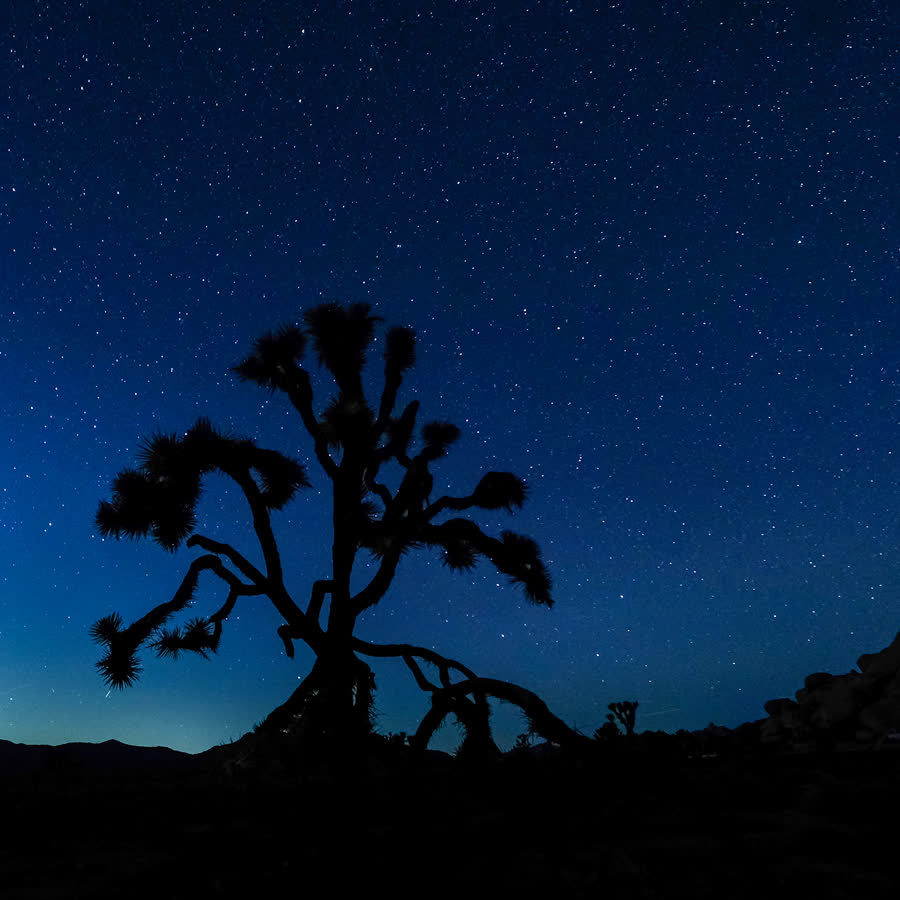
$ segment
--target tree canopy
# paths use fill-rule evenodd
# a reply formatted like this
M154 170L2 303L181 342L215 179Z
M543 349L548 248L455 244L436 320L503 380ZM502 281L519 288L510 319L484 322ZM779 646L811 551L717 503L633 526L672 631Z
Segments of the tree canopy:
M308 744L347 745L371 733L374 678L365 658L400 657L432 703L411 740L421 750L447 715L454 714L465 730L464 748L496 752L490 733L488 696L514 703L524 711L534 731L562 744L586 741L551 713L537 696L518 685L477 676L471 669L426 647L409 644L377 644L361 640L354 633L359 616L384 600L404 555L415 549L433 549L451 571L471 569L481 556L521 588L530 602L551 607L551 580L535 540L510 530L492 537L463 512L480 509L513 511L524 505L528 492L524 481L509 472L487 471L469 494L434 496L433 466L461 435L455 424L431 420L421 428L413 448L420 405L415 399L396 411L404 375L415 363L415 333L407 327L391 327L384 333L384 384L376 407L365 396L362 375L379 320L366 305L323 304L304 313L303 325L286 325L257 339L250 354L232 370L240 379L284 396L296 411L313 445L315 458L332 488L332 570L313 580L305 607L288 585L271 517L311 484L304 464L249 440L222 433L202 418L183 435L157 434L140 443L136 467L122 470L113 481L111 499L100 502L95 521L102 536L150 538L170 552L184 544L204 552L193 559L175 595L126 627L118 612L96 621L91 636L106 649L97 667L109 686L121 689L136 682L142 669L138 654L143 645L161 657L175 658L184 651L207 655L217 652L224 626L243 596L266 595L283 620L277 631L290 658L298 640L314 651L315 665L291 697L262 723L269 731L300 733ZM205 475L218 471L236 483L247 503L264 565L258 569L236 548L196 532L196 512ZM170 620L190 607L200 574L208 570L227 586L227 598L217 610L173 626ZM319 365L330 373L337 391L321 412L316 412L310 371L303 364L310 345ZM360 590L351 590L351 575L361 550L376 561L374 574ZM399 465L399 484L392 490L381 474ZM323 622L324 597L330 596L327 619Z

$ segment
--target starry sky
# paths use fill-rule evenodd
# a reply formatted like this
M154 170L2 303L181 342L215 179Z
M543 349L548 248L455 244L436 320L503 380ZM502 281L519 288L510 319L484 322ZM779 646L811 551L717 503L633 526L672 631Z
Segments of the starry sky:
M239 737L288 696L312 662L284 657L274 609L248 596L228 622L217 657L165 661L146 654L140 683L111 694L95 670L89 624L115 609L129 622L172 595L195 553L99 537L92 519L116 472L133 464L140 439L156 432L183 432L200 417L307 462L314 486L274 518L291 586L302 603L329 563L328 490L303 427L285 399L240 382L229 372L260 334L323 302L366 302L389 324L415 328L420 344L399 402L422 401L421 422L445 418L461 427L462 438L434 468L437 493L467 494L487 469L514 471L528 482L531 498L517 515L482 514L485 529L511 528L536 538L553 575L555 608L534 607L487 564L454 575L426 550L405 558L391 593L358 624L361 638L419 643L537 691L560 716L588 734L603 723L609 701L638 699L638 730L731 725L762 717L764 700L793 693L811 671L848 672L860 654L884 647L900 628L898 596L898 15L894 4L875 0L600 2L198 2L10 2L2 18L0 140L0 738L27 743L116 740L196 751ZM402 664L376 662L380 730L413 731L427 704ZM213 476L200 506L200 530L255 557L243 499ZM507 747L525 727L514 709L497 709L496 736ZM211 575L199 589L193 614L212 613L225 597ZM331 384L315 369L318 408L331 398ZM459 735L447 725L434 745L452 748ZM380 385L377 344L370 384Z

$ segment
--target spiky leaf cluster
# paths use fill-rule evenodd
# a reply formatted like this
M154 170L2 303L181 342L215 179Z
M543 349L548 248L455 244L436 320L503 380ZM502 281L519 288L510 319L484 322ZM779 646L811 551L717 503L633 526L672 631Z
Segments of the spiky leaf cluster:
M138 679L142 668L134 652L128 652L126 648L113 646L101 660L96 663L96 667L104 681L110 688L121 689L132 686Z
M418 542L412 537L411 533L400 530L375 527L367 531L360 544L365 547L374 559L379 560L389 556L403 556L411 549L418 546Z
M360 303L344 308L336 304L324 304L306 312L304 318L318 355L319 365L324 365L333 375L342 392L357 395L361 394L359 376L365 364L365 353L373 338L375 325L381 318L369 315L370 305Z
M438 526L426 527L422 533L427 543L440 547L442 563L452 569L458 571L467 570L474 566L479 553L484 554L493 539L484 535L475 523L463 518L455 518L447 521Z
M123 618L115 612L101 618L91 626L89 634L94 641L107 647L107 653L96 665L106 683L115 688L123 688L131 685L138 679L141 669L137 654L138 648L155 633L160 634L164 625L172 616L190 605L198 584L198 572L215 557L206 556L195 559L171 601L158 605L126 628L122 628Z
M464 539L446 541L443 545L442 564L455 571L463 571L471 569L476 565L477 555L475 547Z
M311 486L304 466L298 462L275 451L255 447L252 459L252 467L258 473L262 486L261 497L268 508L280 510L294 497L298 489Z
M120 473L113 482L113 495L111 501L101 501L95 518L96 526L102 536L138 538L150 535L165 549L174 550L195 527L195 508L200 492L200 478L198 472L179 472L168 478L142 470L127 469Z
M137 645L132 628L122 630L123 621L119 613L112 613L101 618L91 626L90 633L92 640L107 647L107 652L95 665L106 684L112 688L121 689L132 685L138 678L141 668L136 655Z
M215 470L228 471L229 464L240 468L248 466L255 446L252 441L234 437L215 428L207 418L201 417L187 433L178 442L178 451L185 468L193 470L202 475Z
M195 510L200 496L202 476L216 469L239 480L252 470L258 474L261 484L260 497L269 508L281 509L300 488L309 486L304 466L275 451L258 448L252 441L226 436L216 431L206 419L202 419L182 438L166 434L157 435L142 443L138 455L140 469L126 469L114 479L112 500L101 502L95 519L99 532L105 536L138 538L150 535L167 550L174 551L193 531L196 523Z
M436 526L427 526L423 531L423 538L426 543L439 546L442 550L442 560L445 565L458 570L471 568L478 554L484 556L500 571L508 576L513 583L522 585L529 600L537 604L552 606L551 579L542 560L538 546L531 538L508 531L503 532L500 540L484 534L476 524L467 519L455 518Z
M206 619L202 617L195 617L180 628L162 629L155 640L149 645L156 651L158 656L176 658L181 651L195 652L207 659L208 652L215 652L218 647L218 636L213 625Z
M505 509L511 512L513 507L521 508L527 496L527 489L524 482L512 473L491 471L485 474L479 482L472 495L474 505L488 510Z
M89 632L92 640L96 643L100 644L111 645L114 640L120 634L123 622L122 616L115 612L101 618L90 627Z
M392 327L386 332L385 367L388 377L399 377L401 373L411 368L415 363L415 332L409 328L401 327Z
M448 447L460 437L460 429L450 422L430 422L422 428L422 437L426 447L426 456L432 460L445 455Z
M287 390L288 374L293 366L302 359L307 338L301 329L293 325L286 325L276 331L265 334L254 343L253 353L231 369L243 380L251 381L271 391L276 389Z
M347 397L342 394L333 399L322 415L321 423L323 432L330 446L346 446L360 440L370 429L373 419L372 411L364 401Z
M535 604L552 606L551 588L552 584L550 576L542 559L538 545L532 538L509 531L504 531L501 536L501 548L494 561L498 568L510 577L511 582L520 584L524 587L527 597Z

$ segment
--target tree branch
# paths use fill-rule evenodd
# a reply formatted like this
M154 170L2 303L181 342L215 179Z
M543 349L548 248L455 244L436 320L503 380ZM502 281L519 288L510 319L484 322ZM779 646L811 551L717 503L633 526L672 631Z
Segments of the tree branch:
M398 373L386 374L385 383L381 396L377 418L374 427L374 433L377 438L383 434L388 424L396 403L397 394L402 383L402 376Z
M418 657L436 666L440 669L454 669L460 672L468 679L473 679L477 678L474 672L461 663L447 658L428 648L407 644L376 644L354 637L352 643L352 649L365 655L382 658L400 657Z
M186 542L186 547L198 546L212 553L226 556L235 566L239 570L257 586L265 590L266 577L242 555L228 544L216 541L199 534L193 534Z
M535 731L554 743L575 749L585 750L592 746L590 739L571 728L554 714L536 694L518 685L500 680L480 677L463 664L445 657L430 649L406 644L374 644L354 637L353 649L362 654L375 657L401 657L411 670L419 687L433 694L433 706L428 716L429 726L424 728L424 720L417 733L430 735L435 718L438 723L448 712L453 711L457 701L467 695L488 695L516 705L524 712ZM437 666L441 672L443 687L438 688L427 680L414 660L416 656ZM465 674L465 680L451 684L447 673L450 668Z
M445 509L461 510L475 504L462 505L462 501L458 498L449 497L445 495L441 497L436 501L425 508L423 512L423 518L429 522L437 515Z
M353 597L351 602L355 615L359 615L364 611L379 602L388 590L395 576L403 548L402 544L400 549L385 555L378 570L368 585Z
M183 610L190 604L198 582L199 572L206 570L211 570L230 585L231 590L225 604L208 621L214 625L214 633L208 637L217 643L221 633L222 621L231 613L238 595L262 593L256 586L243 584L235 574L228 570L217 556L211 554L198 557L192 561L172 599L155 607L124 630L120 630L121 619L118 615L101 620L93 626L92 633L95 640L108 646L108 653L97 665L108 684L114 687L126 687L137 679L140 669L136 654L139 647L174 614ZM216 649L206 644L207 649Z
M301 629L288 624L283 624L277 628L277 633L285 647L286 655L290 658L294 658L294 651L293 640L298 639L306 639L309 628L315 629L320 633L319 618L325 594L331 591L333 586L333 580L316 580L313 585L311 599L306 613L307 625L307 630Z
M338 466L329 454L326 441L320 425L315 416L313 409L313 394L309 374L293 362L286 374L287 394L293 406L300 414L303 423L314 442L314 450L322 468L331 479L337 478Z
M365 475L365 484L369 491L377 495L382 501L386 510L392 502L393 498L389 490L386 486L376 482L371 469L367 469Z
M564 747L580 750L588 750L593 746L591 739L573 729L551 712L545 703L534 693L518 685L495 679L477 677L454 685L447 690L451 695L458 696L471 693L479 692L516 705L525 713L534 730L550 741Z
M322 606L324 601L324 595L331 592L335 583L331 580L317 580L313 584L310 602L306 614L308 620L312 623L318 624Z
M271 526L269 511L262 499L258 486L249 472L249 467L237 472L229 473L241 488L250 506L254 530L260 543L267 569L264 581L271 586L277 586L283 590L283 573L279 550Z
M410 747L418 755L424 754L429 742L446 717L451 711L450 707L438 693L433 693L430 707L421 721L416 731L410 739Z
M402 659L411 671L419 687L426 692L434 692L440 690L437 686L431 683L424 675L420 667L415 661L414 657L405 654Z
M524 587L527 597L534 603L552 606L551 579L541 558L537 544L530 538L508 531L502 532L502 539L497 539L485 534L476 523L464 518L454 518L439 524L424 524L418 530L417 537L429 545L443 547L445 552L444 562L454 568L469 568L474 562L474 552L483 555L500 571Z
M269 512L249 471L245 470L239 473L229 473L241 488L251 508L253 523L267 566L268 576L264 575L241 554L228 544L218 542L201 535L193 535L188 542L188 546L196 545L224 555L253 582L258 591L241 590L241 593L263 593L268 597L290 628L292 637L303 639L312 645L321 631L318 627L317 614L313 622L300 610L283 585L280 555L272 530ZM292 645L287 655L292 656ZM284 638L279 628L278 635ZM225 573L232 574L222 567Z

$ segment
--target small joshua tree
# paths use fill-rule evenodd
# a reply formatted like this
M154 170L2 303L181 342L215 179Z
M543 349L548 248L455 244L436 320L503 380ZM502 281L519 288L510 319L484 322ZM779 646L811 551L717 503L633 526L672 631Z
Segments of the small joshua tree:
M414 644L373 644L353 634L359 617L383 601L404 555L415 548L434 547L450 570L469 570L481 555L522 588L530 602L551 607L550 579L534 540L506 530L496 539L460 513L474 508L511 511L526 499L526 484L508 472L487 472L469 495L432 498L432 466L460 435L455 425L434 420L421 428L421 448L411 451L419 403L413 400L397 415L394 410L404 374L414 363L415 335L409 328L395 327L385 333L384 386L376 409L364 395L361 375L378 320L363 303L344 308L330 303L306 312L304 329L291 325L258 339L251 355L233 369L240 379L284 395L298 413L333 495L333 544L331 572L314 581L304 609L289 591L272 523L272 511L281 509L309 484L304 465L248 440L220 433L202 418L183 436L159 434L141 444L138 467L121 471L112 484L112 500L101 502L95 521L102 535L152 538L168 551L185 544L205 552L194 559L174 596L128 626L115 613L96 621L91 634L107 650L97 667L109 686L123 688L134 683L141 669L137 652L144 644L162 657L174 658L186 650L206 656L217 651L225 622L244 596L266 595L284 622L276 629L288 656L293 658L295 641L304 641L315 655L315 665L290 698L260 725L261 732L295 735L303 747L320 747L329 752L355 746L371 732L374 679L366 658L401 658L432 703L409 744L422 751L447 715L454 715L465 729L462 750L496 752L490 732L488 696L511 702L522 708L534 730L559 744L582 744L587 740L554 716L536 695L512 683L481 677L461 663ZM264 564L260 570L235 548L195 532L195 513L204 476L216 470L234 480L247 502ZM188 609L201 572L211 572L228 587L227 599L218 610L170 628L171 617ZM314 411L310 373L300 365L310 338L319 361L332 375L338 392L320 415ZM351 574L361 550L377 560L375 575L360 591L351 590ZM389 464L399 465L399 485L393 492L379 477ZM327 621L321 621L325 596L331 596Z
M608 724L611 724L615 729L615 720L617 720L624 726L625 730L626 736L630 736L634 734L636 710L639 705L637 701L622 701L608 704L608 708L611 712L607 714Z

